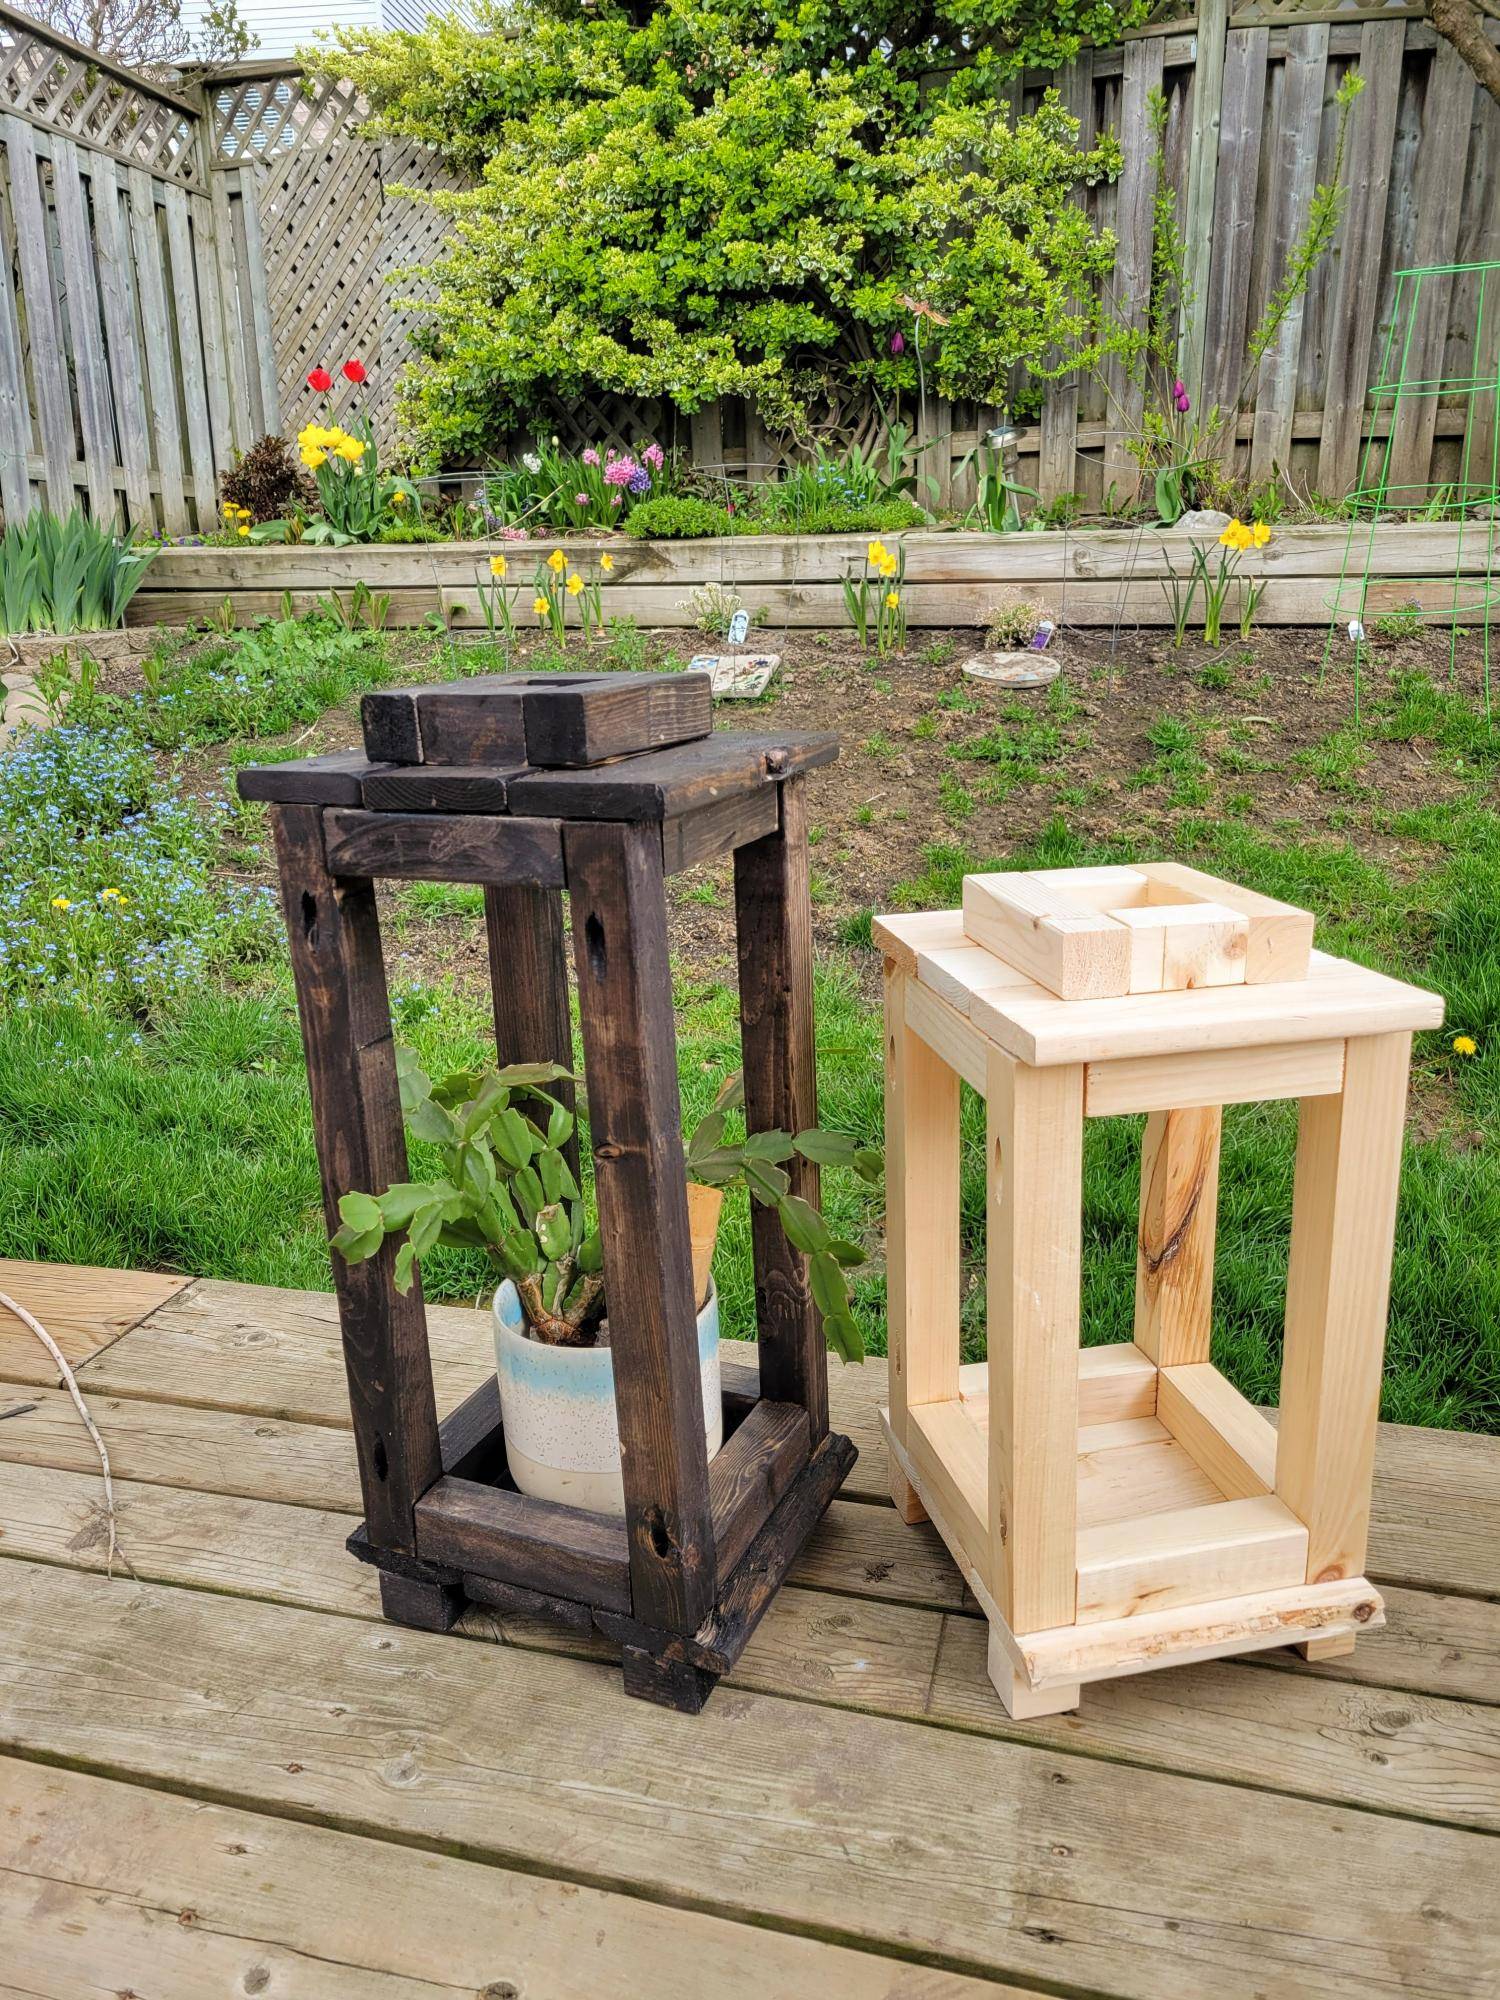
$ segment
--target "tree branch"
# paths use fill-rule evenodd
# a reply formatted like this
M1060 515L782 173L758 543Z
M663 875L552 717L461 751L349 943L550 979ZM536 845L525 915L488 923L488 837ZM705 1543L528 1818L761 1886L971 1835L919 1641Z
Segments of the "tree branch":
M1431 18L1434 29L1458 52L1483 87L1496 102L1500 104L1500 51L1489 39L1478 0L1431 0Z

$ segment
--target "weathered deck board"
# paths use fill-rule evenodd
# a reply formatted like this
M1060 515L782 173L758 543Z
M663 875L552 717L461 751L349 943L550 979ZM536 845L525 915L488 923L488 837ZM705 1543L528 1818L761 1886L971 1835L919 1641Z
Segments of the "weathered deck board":
M1484 1835L1080 1758L857 1714L733 1690L707 1726L627 1700L603 1667L224 1597L6 1561L0 1565L0 1730L7 1748L244 1805L416 1841L439 1841L505 1865L528 1855L573 1880L695 1902L781 1927L932 1956L979 1971L1166 2000L1232 2000L1277 1990L1309 1995L1487 1996L1500 1976L1500 1940L1493 1932L1494 1843ZM1192 1854L1192 1869L1162 1866L1164 1850Z
M118 1339L122 1334L184 1288L188 1281L181 1277L0 1259L0 1289L40 1319L75 1369ZM57 1381L57 1372L46 1351L32 1332L7 1309L0 1305L0 1381L45 1384Z
M291 1292L201 1280L160 1308L129 1339L90 1362L82 1378L89 1392L216 1405L240 1413L341 1427L349 1421L332 1294ZM1371 1540L1371 1574L1376 1580L1500 1598L1500 1441L1383 1425L1377 1452L1377 1486ZM886 1395L886 1364L874 1359L860 1367L830 1366L830 1410L834 1427L851 1437L862 1454L844 1490L851 1497L887 1500L885 1457L875 1414ZM473 1389L491 1366L487 1318L465 1308L430 1308L429 1318L439 1409L448 1410ZM726 1357L754 1360L754 1348L728 1343Z
M647 1992L656 2000L705 2000L706 1995L750 1993L799 2000L1038 2000L1030 1993L629 1897L64 1771L6 1761L0 1765L0 1878L0 1990L40 2000L71 2000L102 1989L166 2000L202 2000L209 1994L315 1995L317 2000L454 2000L461 1994L579 2000Z
M1007 1719L987 1676L984 1620L790 1587L781 1592L729 1681L740 1687L957 1726L985 1735L1037 1744L1500 1832L1500 1709L1420 1696L1395 1702L1386 1688L1356 1693L1316 1678L1266 1674L1236 1660L1101 1684L1077 1714L1030 1723ZM138 1578L372 1619L380 1616L377 1577L345 1554L346 1516L273 1503L121 1481L116 1486L121 1543ZM9 1555L95 1571L105 1566L106 1542L97 1479L78 1473L0 1463L0 1513ZM580 1644L576 1635L536 1620L468 1613L469 1635L586 1657L613 1658L613 1648Z

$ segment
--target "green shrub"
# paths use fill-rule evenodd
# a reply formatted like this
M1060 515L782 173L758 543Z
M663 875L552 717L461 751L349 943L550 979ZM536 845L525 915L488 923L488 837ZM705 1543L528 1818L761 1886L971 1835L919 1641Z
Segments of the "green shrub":
M316 487L306 471L294 460L289 443L281 437L269 433L252 445L220 479L220 493L226 509L241 509L252 524L267 522L298 511L310 515L317 503Z
M726 507L687 496L661 496L647 499L637 504L626 519L624 532L642 539L681 539L723 536L736 532L736 520Z
M686 413L724 396L748 396L771 427L796 433L826 400L875 393L892 409L918 396L916 298L941 316L923 319L920 344L927 393L1004 404L1018 363L1048 378L1141 343L1102 309L1113 272L1113 237L1094 228L1074 193L1119 171L1121 146L1110 134L1088 147L1054 93L1013 122L995 108L1001 83L1025 67L1055 67L1087 37L1106 44L1147 15L1146 0L944 0L929 8L839 0L791 11L744 0L678 0L670 7L631 8L619 0L515 0L503 10L504 29L433 18L421 32L348 30L299 55L309 73L353 81L387 132L434 147L480 185L472 192L421 195L451 219L445 254L430 269L420 367L408 371L403 417L429 462L493 457L517 428L544 425L550 400L583 392L656 397Z

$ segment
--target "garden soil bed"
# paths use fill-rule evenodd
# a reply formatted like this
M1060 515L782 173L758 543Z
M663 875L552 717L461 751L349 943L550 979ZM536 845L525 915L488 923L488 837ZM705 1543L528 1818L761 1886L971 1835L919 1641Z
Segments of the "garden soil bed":
M844 744L839 761L811 776L815 934L824 948L857 938L859 912L922 899L933 849L959 852L970 867L1005 860L1062 821L1077 839L1146 854L1191 844L1193 825L1231 822L1277 842L1350 839L1365 856L1401 874L1432 858L1392 829L1403 814L1461 794L1465 786L1450 757L1418 743L1384 740L1376 727L1355 739L1350 647L1340 639L1323 675L1324 629L1278 628L1214 651L1190 642L1177 652L1157 634L1060 633L1049 654L1063 669L1052 689L1016 694L966 679L961 666L978 644L972 631L925 635L906 654L875 661L846 634L760 632L755 644L781 653L781 672L762 702L720 706L719 729L836 729ZM674 879L674 945L687 977L722 976L734 966L729 862ZM408 892L398 891L393 934L404 975L483 979L483 930L465 914L428 914ZM1444 681L1450 656L1447 632L1427 631L1375 644L1365 658L1361 695L1365 714L1375 715L1402 671L1420 669ZM359 719L353 706L332 711L294 738L264 744L265 759L356 747ZM1460 640L1455 682L1469 694L1479 687L1478 639ZM192 778L206 790L222 783L223 760L212 751L199 757ZM654 659L684 658L679 633L653 639Z

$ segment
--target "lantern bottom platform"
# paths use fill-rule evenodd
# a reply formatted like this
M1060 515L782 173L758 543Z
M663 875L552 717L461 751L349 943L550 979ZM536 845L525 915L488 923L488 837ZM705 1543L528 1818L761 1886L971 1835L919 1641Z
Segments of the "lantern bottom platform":
M1294 1643L1316 1648L1318 1658L1350 1649L1356 1635L1385 1623L1381 1598L1365 1577L1306 1582L1307 1531L1264 1484L1240 1451L1275 1451L1276 1432L1209 1364L1159 1371L1130 1343L1081 1351L1076 1622L1037 1632L1013 1633L985 1580L992 1573L987 1477L988 1415L984 1362L963 1367L958 1399L908 1408L908 1447L893 1437L887 1411L881 1411L895 1501L907 1522L930 1519L989 1621L989 1676L1010 1716L1021 1720L1076 1708L1084 1683ZM1108 1413L1152 1408L1174 1412L1193 1437L1193 1453L1160 1415ZM1232 1436L1223 1436L1204 1413L1205 1406L1230 1413ZM1221 1441L1218 1455L1207 1444L1210 1432Z

